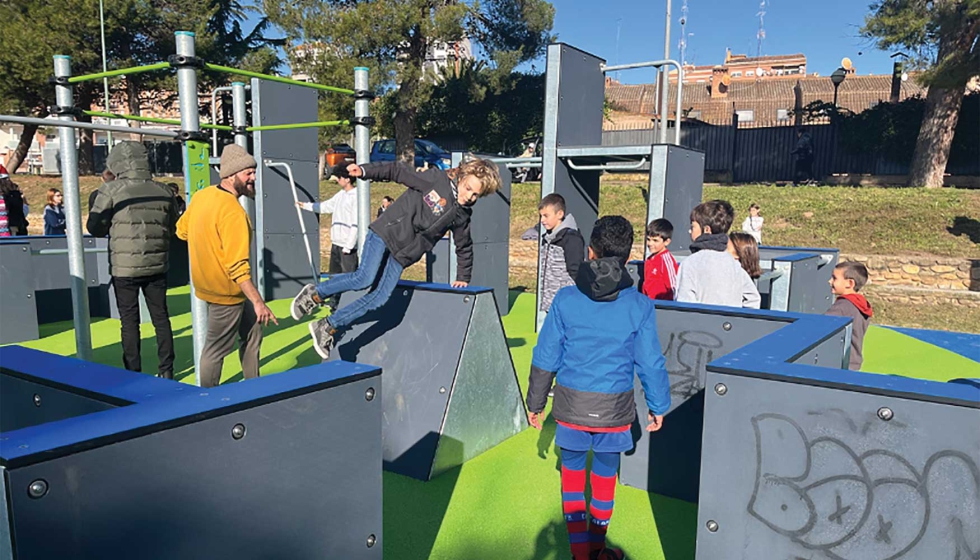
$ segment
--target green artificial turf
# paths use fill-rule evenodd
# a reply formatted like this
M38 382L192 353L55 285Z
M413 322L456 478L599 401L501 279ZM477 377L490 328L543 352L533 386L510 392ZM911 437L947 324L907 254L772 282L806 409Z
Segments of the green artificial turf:
M464 465L426 483L384 472L384 557L389 560L442 559L477 560L498 558L540 560L568 558L567 538L560 505L558 459L553 443L555 424L550 419L542 433L530 428ZM629 558L637 560L693 560L695 551L696 505L621 486L617 489L615 513L609 531L609 542L623 548ZM980 377L980 364L890 330L871 327L865 341L865 369L944 381L955 377ZM288 318L288 300L271 302L270 306L281 319L278 327L267 328L262 353L262 374L270 374L320 362L310 345L306 324ZM511 293L513 309L503 320L522 391L526 386L532 351L536 338L532 328L534 295ZM176 346L178 379L192 383L191 342L188 288L171 290L169 299ZM98 320L92 328L95 361L121 367L118 320ZM65 355L74 354L74 340L70 322L41 326L43 339L23 345ZM152 325L142 326L144 371L153 372L157 369ZM241 379L241 368L235 356L225 360L224 380Z

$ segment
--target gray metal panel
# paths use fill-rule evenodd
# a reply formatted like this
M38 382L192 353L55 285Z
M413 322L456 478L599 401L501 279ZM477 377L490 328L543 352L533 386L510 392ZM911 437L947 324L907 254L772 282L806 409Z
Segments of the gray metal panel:
M9 495L8 481L5 467L0 466L0 560L13 560L13 550L10 519L8 511Z
M310 88L259 80L257 84L253 80L252 96L253 114L253 126L261 126L310 122L318 121L317 91ZM298 129L253 132L253 137L260 134L262 140L261 153L256 155L256 159L264 159L304 161L316 163L318 159L318 128L302 128Z
M674 227L674 236L671 243L671 251L676 252L688 251L691 240L687 231L690 224L690 211L702 201L705 159L703 153L685 148L671 145L666 148L667 157L665 199L663 216L669 220Z
M380 392L380 377L373 377L134 438L9 471L15 540L19 559L191 558L290 559L352 558L379 560L382 556L382 485L380 463L381 412L377 397L370 403L364 397L369 386ZM46 480L50 491L40 499L30 499L25 489L38 478ZM235 423L245 424L246 436L238 441L230 436ZM366 545L369 534L378 538L373 548Z
M115 408L117 404L110 403L73 392L67 391L11 375L0 368L0 433L12 431L41 424Z
M496 194L479 200L473 207L473 212L471 220L471 237L474 243L480 243L509 242L510 230L511 190L511 172L506 166L497 165L501 180L501 186Z
M850 325L848 327L820 343L792 361L792 363L796 363L826 367L847 369L850 346Z
M635 449L623 457L620 478L625 485L688 501L698 501L698 477L701 461L700 443L706 367L708 363L781 328L788 323L765 318L739 317L689 310L657 309L658 335L666 358L671 387L671 406L662 429L652 435L641 428L649 413L638 378L635 383L637 412L640 425L633 425Z
M602 137L603 104L605 96L605 78L602 69L605 60L565 44L560 44L561 54L561 66L560 91L557 120L557 147L601 146Z
M72 320L71 281L69 271L67 253L45 254L38 254L39 251L59 250L63 251L67 250L67 238L62 236L32 236L24 238L30 243L32 254L32 266L34 274L34 296L38 323L45 323ZM107 239L84 237L83 242L86 283L89 289L89 311L92 316L110 317L110 310L108 300L103 294L110 280L107 266L100 266L100 258L104 259L106 254L88 251L94 249L105 249L108 243Z
M319 282L319 275L312 279L309 261L302 236L298 234L267 234L263 236L265 253L262 260L265 274L265 289L264 296L266 300L293 298L305 284ZM311 247L314 252L314 261L319 272L320 266L318 232L315 230L307 234Z
M0 244L0 308L0 314L8 320L0 321L0 344L9 344L31 340L39 338L37 313L34 296L34 288L35 276L32 265L33 258L28 243ZM16 321L9 320L16 317Z
M724 383L729 390L721 397L710 390L706 395L702 489L698 513L697 559L826 558L854 560L931 560L975 557L980 547L980 413L976 408L882 396L840 388L814 387L794 379L792 383L708 372L708 384ZM890 421L881 421L877 412L885 406L894 414ZM717 522L717 533L706 530L709 521Z
M505 242L474 244L474 262L471 285L492 288L494 294L499 315L504 317L509 311L509 243Z
M299 234L301 231L286 170L278 167L264 167L262 201L264 216L264 234L283 233ZM287 163L291 166L297 191L297 197L300 202L317 202L319 198L318 167L315 162L276 159L269 158ZM319 215L314 212L301 212L307 233L317 231L319 227ZM305 252L305 247L298 248ZM330 217L323 217L329 221Z
M787 310L791 312L818 313L825 312L829 307L830 288L828 282L818 274L818 265L820 258L817 254L809 258L793 262L789 285L789 304Z
M450 254L452 243L448 237L442 237L435 245L432 250L427 253L426 258L427 281L431 283L437 283L448 284L455 278L450 266Z
M398 285L387 303L380 309L368 314L344 335L330 358L382 367L385 390L383 405L383 457L386 470L423 480L429 477L451 390L458 366L474 304L474 296L457 293L423 290ZM341 308L360 294L353 293L342 296Z
M490 292L477 295L463 348L459 366L452 389L431 473L434 477L477 456L523 430L527 427L526 411L513 364L499 317Z

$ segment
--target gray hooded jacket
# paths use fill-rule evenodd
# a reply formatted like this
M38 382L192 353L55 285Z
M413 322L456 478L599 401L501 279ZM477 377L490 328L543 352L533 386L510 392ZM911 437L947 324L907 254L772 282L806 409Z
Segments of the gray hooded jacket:
M540 309L547 313L556 294L561 288L574 285L579 266L585 261L585 246L584 239L577 227L577 223L572 215L568 214L559 225L542 237L542 243L539 253L542 288L542 299L540 303Z
M169 267L169 251L177 219L176 202L171 190L164 184L152 181L146 148L141 143L128 141L117 144L108 155L106 166L117 178L100 186L91 209L87 224L88 232L97 237L109 236L111 274L115 277L142 277L166 273Z

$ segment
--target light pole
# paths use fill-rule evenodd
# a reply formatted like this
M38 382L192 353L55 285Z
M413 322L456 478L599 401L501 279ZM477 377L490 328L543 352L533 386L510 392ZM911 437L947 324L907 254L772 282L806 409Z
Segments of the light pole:
M846 70L841 67L834 71L830 77L831 80L834 86L834 99L833 104L836 113L838 106L838 90L840 85L842 84L846 77Z
M99 1L101 39L102 55L103 73L107 71L106 45L105 38L105 26L103 0ZM104 91L105 113L111 113L110 102L110 98L108 84L108 77L103 77ZM111 151L112 143L112 133L107 130L107 149Z

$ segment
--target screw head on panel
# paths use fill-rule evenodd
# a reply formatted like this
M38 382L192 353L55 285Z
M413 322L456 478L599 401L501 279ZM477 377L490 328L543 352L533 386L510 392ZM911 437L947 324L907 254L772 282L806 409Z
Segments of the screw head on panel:
M470 297L468 296L464 296L463 301L465 303L469 303L470 299Z
M375 389L372 387L367 389L365 393L365 397L366 401L372 401L375 397L375 393L376 395Z
M443 386L439 388L439 393L441 394L445 394L447 390L446 387Z
M723 323L723 330L726 331L731 331L732 327L732 325L730 322L727 322Z
M713 520L709 520L706 524L706 529L707 527L708 531L713 533L718 531L719 527L718 523L717 522Z
M28 488L28 495L34 499L38 499L42 497L47 493L48 489L48 485L46 481L42 479L37 479L30 484Z
M892 409L886 407L882 407L877 410L877 415L881 420L886 421L890 421L894 415Z
M33 400L35 407L40 407L41 405L41 398L39 394L34 394L33 396Z
M246 434L246 428L243 424L239 423L233 426L232 431L232 435L233 439L238 440L242 439Z
M375 535L373 534L372 534L367 537L366 544L367 548L371 548L375 545L377 540Z
M715 385L714 389L716 393L720 396L723 396L727 394L728 390L727 386L723 383L719 383Z

